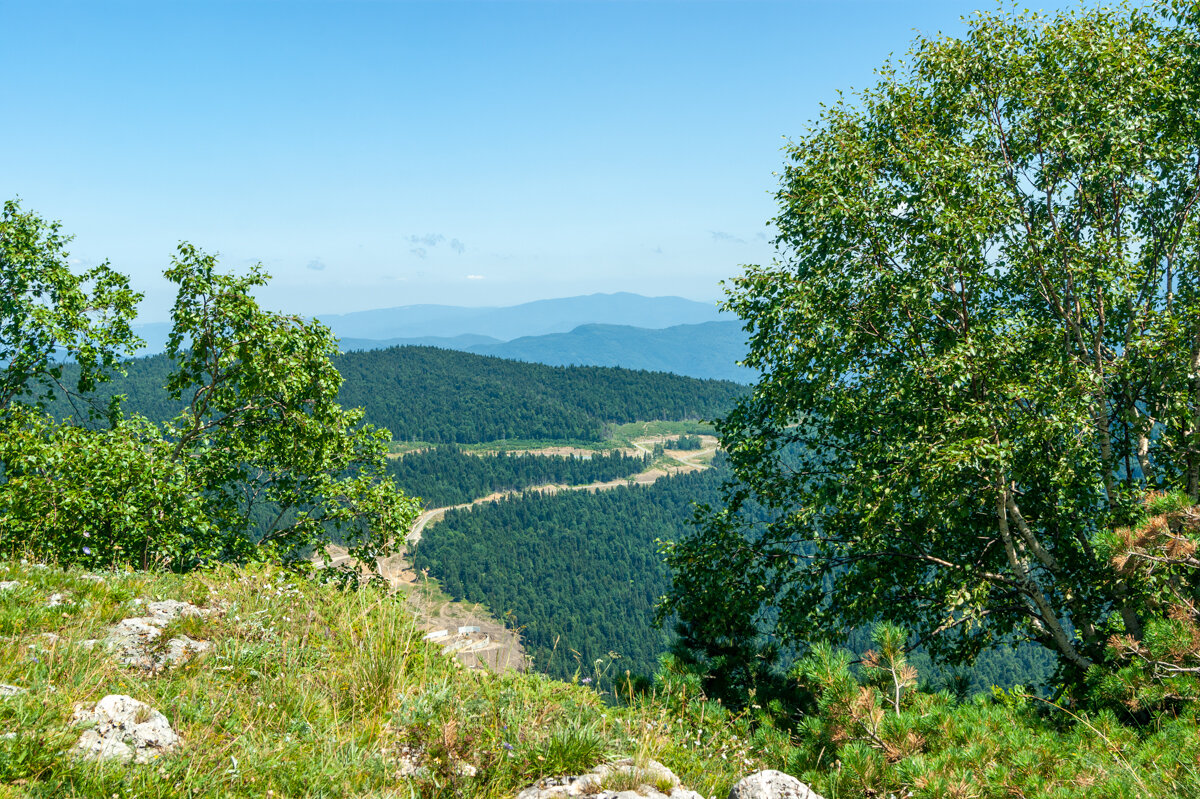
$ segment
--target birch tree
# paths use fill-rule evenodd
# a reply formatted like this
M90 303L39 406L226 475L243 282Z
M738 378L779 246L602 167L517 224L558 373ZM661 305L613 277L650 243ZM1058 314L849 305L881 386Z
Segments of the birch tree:
M1104 662L1110 636L1142 637L1152 605L1112 565L1112 532L1135 521L1149 492L1179 490L1200 501L1200 111L1196 11L1183 5L1054 13L980 13L968 19L965 36L918 39L904 61L881 68L877 85L828 106L806 134L788 143L779 189L775 261L748 267L728 285L727 307L744 319L750 342L746 364L762 372L754 391L719 426L736 475L725 508L708 512L694 535L667 548L677 585L666 606L679 616L686 642L701 654L750 629L792 646L882 620L904 624L938 655L961 660L1004 636L1026 637L1056 651L1069 681ZM742 523L750 503L770 509L770 524Z

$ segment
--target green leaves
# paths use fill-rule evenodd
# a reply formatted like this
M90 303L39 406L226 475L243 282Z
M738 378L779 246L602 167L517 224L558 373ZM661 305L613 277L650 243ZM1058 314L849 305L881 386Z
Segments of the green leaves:
M183 413L163 430L141 418L122 419L116 399L105 410L110 428L95 431L43 416L36 405L56 387L84 403L90 417L102 412L88 402L87 392L119 366L120 352L135 345L129 326L137 298L124 277L104 265L75 276L69 269L58 228L8 202L0 226L0 429L0 552L68 563L112 566L190 568L213 560L302 559L334 538L370 567L399 543L418 513L417 503L397 490L384 471L388 433L361 423L362 411L343 409L335 402L341 378L329 359L337 347L330 331L321 324L261 310L250 292L268 279L259 266L243 277L219 273L215 259L184 243L166 275L179 286L168 350L175 367L166 384L173 397L188 404ZM79 363L79 378L75 387L61 386L63 356Z
M965 37L918 40L907 63L884 66L877 85L828 109L810 132L790 144L779 190L777 261L749 267L728 286L727 306L745 320L750 342L748 360L764 377L719 428L740 485L730 490L731 511L710 514L695 536L676 543L670 555L678 587L669 602L700 630L714 612L684 596L692 584L721 583L728 595L755 598L754 585L780 586L738 613L794 648L883 620L904 624L938 655L965 661L996 635L1036 639L1061 655L1065 678L1078 682L1089 665L1106 659L1104 622L1114 611L1128 617L1135 636L1158 611L1141 602L1092 543L1138 515L1138 500L1149 489L1175 489L1195 503L1200 495L1200 163L1194 12L1181 27L1138 8L1051 14L983 13L970 18ZM774 517L765 525L738 523L736 511L758 502ZM716 541L739 553L710 556Z
M119 358L141 343L129 328L140 294L131 290L126 278L103 263L77 275L71 270L65 248L70 239L62 235L58 223L50 223L30 212L22 212L17 201L7 201L0 217L0 414L16 403L37 404L48 397L56 385L77 398L119 368ZM71 387L60 385L63 358L74 360L80 367L77 383Z
M259 266L243 277L220 274L214 258L185 243L165 275L179 285L167 354L176 365L166 385L174 398L189 400L188 408L168 428L176 459L185 464L205 500L208 516L227 533L224 557L249 558L268 547L273 556L297 559L332 538L346 543L361 562L370 565L400 542L418 512L417 503L400 493L384 472L388 434L361 423L362 410L343 410L335 401L342 380L329 358L337 349L328 327L296 317L262 310L250 293L268 279Z
M0 461L5 465L4 482L0 487L0 551L7 557L28 556L38 560L97 567L176 568L212 556L211 545L216 532L204 511L202 498L189 479L183 464L171 458L171 448L154 425L139 418L122 420L110 429L95 431L54 421L32 409L15 408L8 414L0 434Z

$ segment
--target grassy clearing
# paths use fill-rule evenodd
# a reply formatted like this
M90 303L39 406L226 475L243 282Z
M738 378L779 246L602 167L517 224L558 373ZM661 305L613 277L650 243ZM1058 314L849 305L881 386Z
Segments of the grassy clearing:
M621 448L633 448L632 440L654 436L668 436L705 434L714 435L716 430L711 423L693 420L689 421L652 421L610 425L604 439L600 441L589 441L570 439L516 439L455 445L467 452L517 452L562 447L568 447L597 452L603 452ZM433 448L440 445L428 442L392 441L389 447L389 455L400 455Z
M464 669L425 641L403 599L370 588L347 593L275 568L220 569L184 577L169 574L109 573L90 581L81 573L0 563L0 580L20 579L20 587L0 593L0 681L27 689L0 701L0 733L17 733L0 741L0 797L373 796L510 796L544 775L584 772L605 759L645 751L716 794L727 790L746 767L716 769L721 740L732 746L738 723L725 717L707 725L705 739L718 743L697 749L681 746L662 731L670 727L665 708L639 698L634 707L612 708L592 689L531 674L496 675ZM85 762L69 753L80 732L69 725L75 706L93 703L109 693L126 693L162 711L185 740L181 749L143 767ZM106 655L77 646L80 640L102 637L108 624L143 612L130 600L184 599L219 611L206 617L181 619L168 630L211 641L215 649L182 667L156 675L118 666ZM72 604L45 608L52 593L65 593Z
M698 435L715 435L715 429L712 424L700 421L649 421L610 426L607 438L610 447L633 447L632 440L658 436Z

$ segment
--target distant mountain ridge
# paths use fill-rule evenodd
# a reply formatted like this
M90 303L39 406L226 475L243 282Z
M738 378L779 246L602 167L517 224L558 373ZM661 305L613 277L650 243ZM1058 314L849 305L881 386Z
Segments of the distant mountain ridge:
M716 321L697 324L683 324L660 329L648 329L624 325L585 324L563 333L522 337L507 342L484 336L429 337L375 341L367 339L342 339L343 351L364 351L396 346L429 346L557 366L617 366L629 369L666 372L697 378L726 380L746 384L754 382L754 370L736 365L746 354L745 334L740 323L733 321Z
M332 328L345 352L376 350L397 346L428 346L550 365L610 366L678 374L691 377L750 383L756 378L752 371L736 364L747 352L741 324L712 304L671 296L649 297L627 292L541 300L505 307L465 307L442 305L415 305L315 317ZM165 323L138 325L134 330L148 342L138 355L163 352L170 326Z
M717 310L715 303L704 303L673 296L649 297L626 292L540 300L506 307L465 307L438 305L416 305L316 317L342 338L381 340L424 337L452 337L468 334L486 336L503 341L524 337L568 332L583 324L625 325L651 329L715 321L729 317Z

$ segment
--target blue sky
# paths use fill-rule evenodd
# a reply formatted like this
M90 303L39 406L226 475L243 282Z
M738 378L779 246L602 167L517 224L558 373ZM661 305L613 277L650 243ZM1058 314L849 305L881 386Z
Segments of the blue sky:
M505 305L543 298L613 290L714 300L741 264L771 259L767 238L782 137L800 135L837 91L865 86L889 53L902 54L916 33L961 32L960 18L978 2L556 2L220 1L73 2L0 0L0 109L0 198L16 198L75 235L71 256L81 265L108 259L146 293L141 321L165 320L172 294L160 275L180 239L217 253L232 270L260 260L274 277L261 298L272 307L311 315L421 303Z

